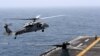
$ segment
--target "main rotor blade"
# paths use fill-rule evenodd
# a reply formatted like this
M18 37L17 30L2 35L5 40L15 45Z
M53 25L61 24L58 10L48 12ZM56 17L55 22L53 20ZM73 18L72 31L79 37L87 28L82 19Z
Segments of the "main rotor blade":
M65 15L56 15L58 16L53 16L49 17L39 18L42 19L52 18L56 17L67 16Z
M37 16L36 17L36 18L40 18L40 15L39 15Z
M48 17L40 18L40 15L36 16L36 18L32 18L26 19L18 19L21 20L32 20L36 19L36 20L40 19L44 19L57 17L65 16L67 15L62 15L52 16Z
M57 45L59 44L33 44L31 45L38 46L61 46L61 44Z
M11 20L38 20L40 17L40 15L37 16L33 18L14 18Z
M63 44L66 45L70 45L70 43L66 42L65 42L62 44L39 44L33 45L36 46L51 46L62 47L63 45Z
M31 19L14 19L17 20L33 20L33 18L29 18Z
M48 17L40 18L40 15L39 15L34 18L9 18L12 20L33 20L44 19L57 17L65 16L67 15L62 15L52 16Z
M10 20L33 20L37 18L28 18L30 19L26 18L28 19L22 19L14 18Z

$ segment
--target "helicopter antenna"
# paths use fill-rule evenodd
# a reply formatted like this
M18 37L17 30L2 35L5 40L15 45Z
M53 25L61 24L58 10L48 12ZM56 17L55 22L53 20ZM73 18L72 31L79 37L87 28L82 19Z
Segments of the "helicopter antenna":
M42 19L52 18L56 17L67 16L65 15L55 15L57 16L53 16L41 18Z

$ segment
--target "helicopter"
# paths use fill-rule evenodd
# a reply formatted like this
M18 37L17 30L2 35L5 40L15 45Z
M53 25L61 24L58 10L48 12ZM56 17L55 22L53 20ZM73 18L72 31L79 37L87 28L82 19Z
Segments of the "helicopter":
M41 30L43 33L45 29L49 27L49 25L47 23L39 21L40 19L44 19L57 17L66 16L64 15L60 15L48 17L40 18L40 15L36 16L35 18L21 19L13 19L16 20L32 20L29 22L25 23L24 27L20 30L14 32L9 28L9 24L5 24L4 26L5 32L6 30L7 35L11 35L14 34L15 35L14 39L16 39L17 36L25 33L32 32L36 32L40 30Z

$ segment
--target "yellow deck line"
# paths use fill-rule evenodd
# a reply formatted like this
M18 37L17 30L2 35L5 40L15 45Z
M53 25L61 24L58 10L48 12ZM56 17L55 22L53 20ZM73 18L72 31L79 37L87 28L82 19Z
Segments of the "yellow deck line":
M77 55L75 56L83 56L93 47L100 41L100 38L98 38L94 41L88 46Z

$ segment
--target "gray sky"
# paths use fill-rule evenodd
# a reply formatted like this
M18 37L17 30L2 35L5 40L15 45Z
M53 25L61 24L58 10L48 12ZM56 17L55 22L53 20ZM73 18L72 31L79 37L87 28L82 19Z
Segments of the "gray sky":
M100 0L0 0L0 8L25 8L29 7L31 8L34 7L32 8L37 7L100 7Z

